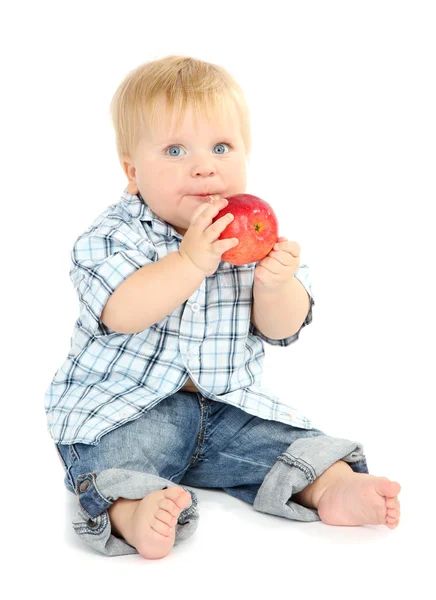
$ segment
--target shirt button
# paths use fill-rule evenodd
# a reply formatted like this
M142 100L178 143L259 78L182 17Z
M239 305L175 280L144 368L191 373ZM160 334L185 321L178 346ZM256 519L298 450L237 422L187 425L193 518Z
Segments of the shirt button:
M200 305L196 302L192 304L191 308L193 312L198 312L200 308Z

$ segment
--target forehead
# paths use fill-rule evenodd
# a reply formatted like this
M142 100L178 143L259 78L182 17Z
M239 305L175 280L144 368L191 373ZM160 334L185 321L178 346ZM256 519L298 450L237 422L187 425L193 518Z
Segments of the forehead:
M234 107L226 105L219 109L205 105L198 107L188 101L184 110L180 107L171 109L166 102L160 101L155 104L151 122L147 128L150 140L156 144L160 144L176 137L191 137L201 135L207 136L224 135L228 137L233 137L239 133L240 125L239 118Z

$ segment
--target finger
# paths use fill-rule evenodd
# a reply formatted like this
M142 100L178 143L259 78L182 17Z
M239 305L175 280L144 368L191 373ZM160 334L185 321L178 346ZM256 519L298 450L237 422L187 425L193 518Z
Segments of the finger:
M190 225L194 225L196 222L201 213L206 210L207 206L207 203L205 202L199 205L192 215L190 221Z
M206 239L210 242L215 241L226 228L234 219L234 215L231 213L227 213L212 223L205 231Z
M283 242L278 242L274 245L273 249L279 251L279 250L287 252L291 254L295 257L296 257L300 256L300 252L301 250L300 246L297 242L291 241L281 241Z
M224 252L238 245L239 241L237 238L227 238L227 239L215 241L212 245L213 251L221 256Z
M207 203L207 207L204 213L202 213L204 219L208 218L209 220L208 226L215 220L218 220L219 214L222 211L228 206L228 200L218 196L218 200L214 200Z
M268 257L273 259L277 261L283 265L283 266L287 266L290 267L294 263L295 259L290 253L282 251L271 251L268 256Z
M283 247L283 243L286 242L287 242L287 238L283 237L279 237L276 241L274 247L275 248L279 249L281 245L282 248Z
M209 196L209 200L202 202L197 208L191 217L190 224L194 224L196 221L199 215L207 209L210 204L212 204L216 201L213 198L213 196Z
M278 275L284 272L285 267L276 260L272 258L268 257L267 257L262 260L261 265L263 267L269 271L271 273Z
M211 202L205 202L201 204L196 210L193 215L191 219L190 224L197 227L202 231L211 223L213 218L228 204L228 200L224 198L220 198L219 200Z

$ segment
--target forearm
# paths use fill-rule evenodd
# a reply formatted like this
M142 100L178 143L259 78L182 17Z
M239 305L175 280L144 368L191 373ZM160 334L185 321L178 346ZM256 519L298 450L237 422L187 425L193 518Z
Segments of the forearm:
M122 333L136 333L149 327L163 318L188 299L201 284L206 274L181 256L180 252L172 252L156 262L140 268L131 275L121 284L115 290L108 300L101 316L102 323L115 331Z
M310 307L310 299L308 294L301 282L293 276L289 283L278 292L264 290L255 284L253 290L253 301L251 317L252 321L262 334L273 339L282 339L292 335L299 330L307 315Z

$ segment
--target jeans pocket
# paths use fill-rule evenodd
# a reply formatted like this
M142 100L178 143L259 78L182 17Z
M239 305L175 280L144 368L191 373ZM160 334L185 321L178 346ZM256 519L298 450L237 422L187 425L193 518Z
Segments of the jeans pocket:
M80 460L80 456L76 444L71 444L70 446L69 444L71 459L73 463L76 461Z
M66 478L65 481L74 491L75 487L74 481L71 473L71 469L74 462L79 459L76 449L73 448L73 445L62 445L55 443L55 447L60 460L64 470Z

